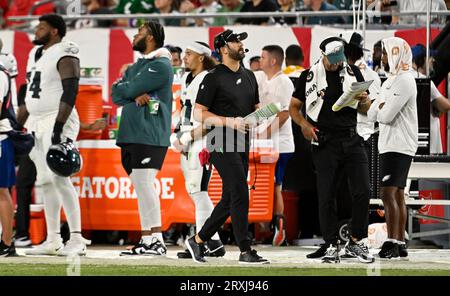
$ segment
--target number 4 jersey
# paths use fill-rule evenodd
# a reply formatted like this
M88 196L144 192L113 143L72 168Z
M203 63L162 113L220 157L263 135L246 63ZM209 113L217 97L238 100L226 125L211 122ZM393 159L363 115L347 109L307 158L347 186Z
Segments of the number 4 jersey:
M79 47L71 42L62 41L62 42L55 44L44 51L40 47L35 47L31 50L27 66L27 89L25 101L27 109L30 114L25 126L30 132L34 132L37 142L44 141L42 145L43 150L34 152L35 148L30 155L34 161L41 161L43 166L46 167L46 163L45 158L41 159L42 155L45 156L46 152L51 144L50 140L53 128L59 109L60 102L63 91L62 83L58 68L58 62L65 57L73 57L78 58ZM68 138L75 140L78 134L80 124L77 112L74 107L63 129L63 139Z
M25 101L28 112L32 115L40 116L54 114L58 113L60 101L63 91L61 79L58 69L58 62L65 57L72 57L79 58L79 48L75 43L68 41L63 41L52 46L43 51L41 46L37 46L32 49L29 55L27 66L27 91Z

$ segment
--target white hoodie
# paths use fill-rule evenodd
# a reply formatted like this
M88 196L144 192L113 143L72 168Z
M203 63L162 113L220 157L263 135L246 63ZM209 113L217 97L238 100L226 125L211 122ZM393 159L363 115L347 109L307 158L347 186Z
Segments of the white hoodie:
M396 37L391 37L382 41L388 55L388 60L391 68L387 79L382 86L380 95L371 106L368 112L368 119L374 121L378 121L380 130L378 145L379 153L395 152L404 154L414 156L417 150L418 144L418 128L417 105L416 101L417 91L414 77L411 72L412 66L412 56L410 47L404 40ZM382 109L378 109L381 103L385 103Z

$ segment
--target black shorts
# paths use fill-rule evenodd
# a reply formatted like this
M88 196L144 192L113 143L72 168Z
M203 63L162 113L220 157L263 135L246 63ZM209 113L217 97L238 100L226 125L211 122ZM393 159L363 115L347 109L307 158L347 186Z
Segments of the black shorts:
M412 156L404 154L392 152L387 152L389 153L380 154L380 169L381 187L386 187L390 186L397 187L402 189L405 188L407 178L412 160Z
M121 144L121 155L122 165L129 176L133 169L144 168L150 168L160 170L162 167L168 147L153 146L149 145L141 144Z

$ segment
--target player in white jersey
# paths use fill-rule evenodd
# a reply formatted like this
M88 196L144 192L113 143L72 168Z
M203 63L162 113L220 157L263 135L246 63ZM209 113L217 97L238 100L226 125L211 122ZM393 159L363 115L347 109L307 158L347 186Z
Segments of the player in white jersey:
M370 97L371 100L375 100L379 94L381 90L381 80L378 74L368 66L364 59L364 51L370 51L367 49L363 48L363 38L359 33L354 32L345 47L345 53L347 57L348 64L357 66L360 70L365 80L368 81L373 80L373 81L369 89ZM374 123L368 119L366 114L358 113L357 116L357 133L365 140L363 141L368 141L370 137L374 132Z
M177 150L181 152L180 162L185 180L186 190L192 199L195 205L196 215L196 228L198 232L213 211L213 204L207 192L211 171L200 163L199 154L205 145L204 132L201 123L194 120L193 115L193 107L195 103L200 84L208 71L214 67L214 63L211 57L211 51L207 44L197 41L189 44L186 49L184 58L183 59L188 72L182 78L181 100L182 108L180 121L174 133L171 137L171 141ZM217 233L216 232L206 244L206 255L215 256L222 256L226 253ZM179 258L191 258L189 251L177 253Z
M17 97L17 88L15 78L16 78L18 74L18 70L17 61L13 54L9 53L6 53L2 52L2 48L0 46L0 63L4 66L8 73L11 79L11 97L13 106L16 113L17 113L18 104Z
M86 242L81 235L81 228L80 207L77 193L69 177L62 177L55 174L49 169L46 160L46 155L51 145L76 140L80 125L78 115L74 107L78 89L80 68L78 55L79 49L74 43L62 40L66 32L66 26L64 21L59 15L49 14L40 17L35 33L34 47L30 53L27 66L27 88L25 104L19 107L19 124L26 124L26 128L35 134L36 143L30 155L37 168L37 176L36 185L42 185L44 196L44 206L47 231L47 238L45 242L37 247L25 253L29 255L56 255L65 256L86 254ZM71 232L70 239L64 247L60 233L60 218L61 206L63 207Z
M430 99L431 103L430 122L430 154L442 154L443 152L440 124L440 116L450 111L450 101L444 96L440 92L432 80L430 82ZM432 61L436 51L430 49L430 57L427 61L426 54L426 47L422 44L418 44L411 48L413 59L413 70L412 72L415 78L426 78L426 63L430 63L430 73L433 69L433 65Z

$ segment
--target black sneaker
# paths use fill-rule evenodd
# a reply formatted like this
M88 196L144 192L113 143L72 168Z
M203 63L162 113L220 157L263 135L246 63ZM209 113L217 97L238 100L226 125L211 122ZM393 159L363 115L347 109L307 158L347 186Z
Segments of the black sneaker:
M185 250L177 253L177 257L180 259L192 259L192 257L188 249Z
M120 256L133 256L137 255L150 256L158 255L165 256L167 252L167 249L158 239L154 238L153 242L149 245L144 243L142 239L137 245L128 250L120 252Z
M340 251L340 245L338 244L329 244L326 250L326 254L322 257L322 263L339 263L340 261L339 253Z
M269 264L270 262L266 259L265 259L258 255L256 250L250 250L248 251L240 254L239 259L239 264Z
M12 244L9 246L8 246L2 241L0 241L0 257L11 257L18 256L15 249L14 243L10 243Z
M371 263L375 261L374 257L370 254L367 246L363 240L362 240L358 242L354 242L351 238L346 244L344 249L347 256L350 256L358 259L360 262L365 263Z
M195 240L195 236L191 236L193 237L186 239L185 244L185 245L190 253L193 260L198 263L202 263L206 262L205 257L204 259L205 248L204 244L198 244Z
M325 256L327 249L329 245L325 244L321 244L319 249L318 249L312 253L306 255L307 258L312 259L319 259Z
M150 244L148 252L151 254L161 256L165 256L167 253L167 247L161 242L156 238L153 238L152 243Z
M22 237L18 237L14 239L14 244L16 248L27 247L31 246L32 245L32 241L30 240L28 236L24 236Z
M208 240L205 247L205 256L212 257L222 257L224 256L226 252L224 247L221 241L219 240Z
M391 259L398 260L400 257L399 252L399 248L398 244L395 243L390 241L385 241L382 246L381 249L378 254L381 259Z
M400 244L398 245L399 255L401 259L407 259L408 255L408 253L407 249L406 244Z

